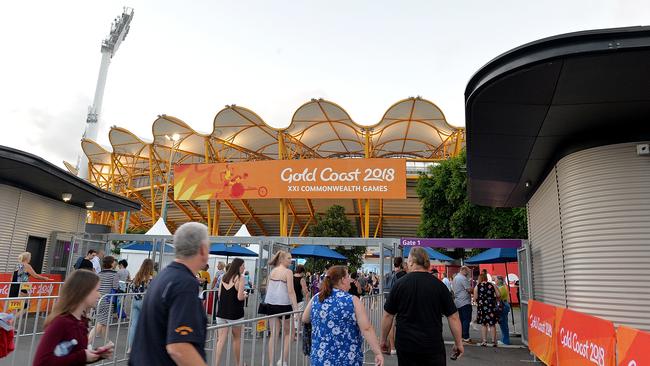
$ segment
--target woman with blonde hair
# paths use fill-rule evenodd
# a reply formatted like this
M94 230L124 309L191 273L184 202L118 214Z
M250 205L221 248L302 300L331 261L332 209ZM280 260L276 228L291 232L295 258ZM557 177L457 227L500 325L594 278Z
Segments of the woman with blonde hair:
M363 362L363 334L375 356L374 365L383 365L384 360L382 355L377 337L363 305L358 297L349 294L351 280L346 266L333 266L326 273L320 292L311 299L305 309L302 316L303 323L312 323L310 362L311 366L332 365L356 365L361 366Z
M133 279L128 288L129 293L134 293L131 312L130 314L131 318L128 334L128 349L127 353L130 353L130 350L138 321L139 315L142 309L143 297L153 277L154 271L153 261L147 257L142 263L140 268Z
M298 309L296 295L293 284L293 272L288 268L291 264L291 253L281 250L275 254L273 258L269 261L269 265L274 267L268 277L267 287L265 299L267 306L267 315L272 315L290 312ZM292 315L284 315L270 321L272 330L269 339L269 350L268 348L269 360L272 366L274 355L274 346L281 328L283 331L283 347L282 360L277 361L277 366L286 366L288 361L291 332L292 329L290 319Z
M28 290L32 287L28 284L30 276L42 281L52 281L52 279L41 275L36 272L30 264L31 258L31 252L23 252L18 257L18 263L14 272L12 282L18 282L11 285L9 297L26 297L29 295ZM23 309L22 309L16 314L16 318L20 317L28 306L28 302L24 301Z
M45 331L39 342L34 359L33 366L82 365L95 362L103 358L111 358L113 350L113 344L108 344L95 350L88 349L88 318L86 318L86 312L95 306L100 296L99 289L99 276L93 271L74 271L66 280L61 289L58 300L44 323Z

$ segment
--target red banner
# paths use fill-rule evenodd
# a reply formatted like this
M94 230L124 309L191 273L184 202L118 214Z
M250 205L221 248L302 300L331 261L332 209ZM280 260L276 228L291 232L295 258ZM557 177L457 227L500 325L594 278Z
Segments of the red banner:
M529 349L542 361L547 365L555 365L555 336L554 338L555 327L556 307L532 300L528 301L528 335Z
M650 333L643 332L636 329L630 328L623 326L619 326L616 333L617 344L616 348L618 357L618 366L633 366L650 365L650 350L647 349L650 345Z
M555 324L557 365L586 366L616 366L615 346L616 338L615 329L612 322L588 315L558 307L556 311Z
M57 296L59 291L60 283L51 283L54 282L61 282L62 278L61 275L55 274L45 274L43 275L54 280L51 282L37 282L31 280L28 282L20 285L20 289L26 290L29 297L52 296ZM12 273L0 273L0 299L9 297L10 287L10 282L12 278ZM13 300L8 303L7 310L18 310L22 308L24 303L23 300ZM53 301L44 301L40 301L40 311L44 311L53 305ZM31 299L28 311L36 313L39 301ZM4 301L0 301L1 306L0 310L4 308Z

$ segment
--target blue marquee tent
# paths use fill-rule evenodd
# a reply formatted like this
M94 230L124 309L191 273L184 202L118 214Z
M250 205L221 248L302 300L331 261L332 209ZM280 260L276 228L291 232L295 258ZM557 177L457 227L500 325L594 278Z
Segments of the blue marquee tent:
M337 260L346 260L348 258L324 245L302 245L291 250L291 254L296 257L311 258L317 258Z
M152 252L154 249L152 242L129 242L120 248L126 250L143 251ZM174 249L173 245L169 244L165 244L165 248L164 253L174 253ZM160 243L157 243L155 249L156 251L160 252Z
M493 248L485 251L466 260L465 259L465 263L474 264L488 264L501 263L512 262L517 261L517 248Z
M259 255L248 248L242 247L239 245L227 245L220 243L213 243L210 247L210 254L217 255L225 256L230 257L228 256L247 257L256 257Z
M454 259L435 250L429 247L422 247L427 253L428 255L430 260L447 261L454 261ZM405 259L409 255L411 248L412 247L408 246L403 248L403 256Z

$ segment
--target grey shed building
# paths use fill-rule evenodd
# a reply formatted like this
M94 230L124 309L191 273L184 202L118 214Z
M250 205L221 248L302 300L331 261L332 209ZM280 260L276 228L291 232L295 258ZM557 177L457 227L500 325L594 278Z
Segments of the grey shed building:
M479 70L471 79L465 91L467 128L468 189L471 201L477 204L496 207L527 207L533 299L565 307L647 331L650 325L650 27L631 27L573 33L540 40L517 48L498 57Z
M37 272L61 273L65 270L71 242L57 239L56 232L81 233L86 232L86 206L92 206L91 210L106 211L128 211L141 209L139 204L116 194L102 190L34 155L0 145L0 272L12 272L17 262L17 255L28 250L32 255L31 264Z

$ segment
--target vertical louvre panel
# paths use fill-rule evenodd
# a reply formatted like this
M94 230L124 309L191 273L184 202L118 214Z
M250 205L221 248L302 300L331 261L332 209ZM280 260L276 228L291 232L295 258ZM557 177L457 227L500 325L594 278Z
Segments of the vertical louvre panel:
M563 264L558 195L554 168L549 174L528 203L529 221L529 239L531 250L531 255L534 299L550 304L562 306L566 305L565 299L564 268Z
M15 224L15 230L13 242L8 258L9 268L12 268L17 262L17 256L26 249L28 236L47 238L47 242L44 257L43 272L48 272L48 266L49 252L53 244L51 239L53 231L76 232L79 226L80 213L83 209L28 192L22 191Z
M635 142L599 147L578 152L563 158L557 165L557 172L561 206L567 288L567 301L570 308L644 330L650 329L650 157L637 155Z
M20 194L20 190L10 186L0 184L0 271L5 272L9 272L9 254L12 242L12 238Z

